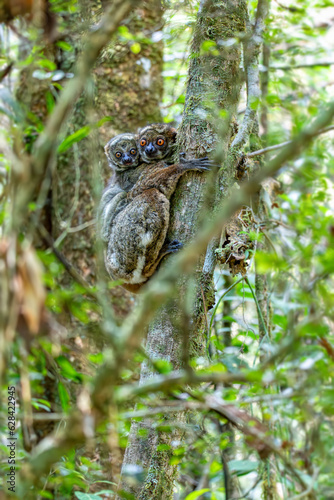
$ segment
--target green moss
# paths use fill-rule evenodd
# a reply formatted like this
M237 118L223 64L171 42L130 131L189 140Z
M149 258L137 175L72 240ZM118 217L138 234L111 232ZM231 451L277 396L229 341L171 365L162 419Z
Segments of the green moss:
M250 151L257 151L261 149L262 147L262 142L257 134L252 133L250 136L249 140L250 142Z
M174 495L174 482L177 472L177 465L169 465L173 455L173 451L170 449L168 450L156 450L152 455L151 463L147 475L145 482L145 485L139 497L139 500L172 500ZM170 438L162 434L160 434L159 444L169 444Z
M239 43L228 47L221 42L233 38L237 38L239 34L245 31L247 16L247 6L245 1L241 0L235 3L229 3L213 0L206 9L204 8L195 28L194 37L191 49L193 56L190 63L189 74L189 81L186 99L184 116L180 131L180 148L189 149L190 144L202 144L201 151L210 151L214 148L213 131L211 126L208 127L208 117L212 115L212 111L216 108L229 109L233 112L238 100L240 84L237 82L238 78L241 53ZM215 50L201 50L205 41L213 42ZM190 128L193 137L187 137L187 132Z
M145 8L137 12L127 27L131 40L120 39L112 42L104 51L96 70L96 106L101 108L105 116L112 115L116 118L113 124L113 134L131 130L136 131L138 127L145 125L150 122L160 122L162 119L159 106L162 98L163 88L163 80L161 75L163 60L163 47L162 42L152 44L142 36L143 31L154 31L161 23L162 11L158 9L155 0L150 0L146 2ZM141 49L139 53L135 54L130 50L133 42L139 43ZM149 70L144 64L149 64Z

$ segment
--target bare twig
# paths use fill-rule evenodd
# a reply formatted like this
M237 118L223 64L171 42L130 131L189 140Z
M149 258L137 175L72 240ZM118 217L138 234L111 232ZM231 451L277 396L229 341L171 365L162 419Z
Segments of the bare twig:
M241 148L246 142L252 130L257 113L257 109L259 104L261 95L260 91L258 58L264 27L264 23L268 13L268 0L259 0L257 8L255 25L252 33L249 39L244 44L244 52L245 50L244 62L246 75L247 91L247 105L246 110L242 124L237 134L232 143L231 148Z
M245 275L244 279L249 287L250 289L255 302L258 313L258 315L261 321L263 330L264 330L266 337L269 338L269 334L267 328L261 309L256 295L252 286L247 275L246 277Z
M313 491L315 483L316 483L320 470L321 469L317 467L315 470L314 474L310 483L308 487L302 492L301 493L290 498L289 500L301 500L301 499L306 497Z
M270 146L266 148L252 152L246 154L247 158L249 158L265 154L268 152L274 151L278 149L280 149L286 146L291 144L293 142L291 139L290 141L286 141L282 143L276 145ZM315 135L316 136L320 135L327 132L334 130L334 124L323 129L318 131Z
M92 220L85 222L77 226L73 227L69 227L67 230L68 233L73 233L81 231L95 224L96 224L96 219L92 219Z
M334 65L334 61L317 61L319 62L305 63L289 66L290 65L278 66L270 66L269 69L270 71L283 70L288 71L296 69L308 68L312 68L321 66L324 67L328 67L332 65Z
M0 70L0 82L2 82L5 77L9 74L13 67L14 64L11 60L5 67Z
M40 225L38 229L42 237L52 250L55 255L59 261L63 264L66 270L74 280L80 284L84 288L86 293L95 298L96 298L96 294L92 291L90 286L88 282L84 278L55 246L54 241L50 234L47 231L44 226Z

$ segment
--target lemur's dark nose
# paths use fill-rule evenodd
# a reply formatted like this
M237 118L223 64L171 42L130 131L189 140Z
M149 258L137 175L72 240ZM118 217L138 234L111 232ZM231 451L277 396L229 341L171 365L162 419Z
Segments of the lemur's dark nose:
M156 150L156 149L152 143L151 142L146 146L145 151L146 153L151 154L155 152Z
M126 154L125 153L122 160L124 164L132 164L133 160L133 158Z

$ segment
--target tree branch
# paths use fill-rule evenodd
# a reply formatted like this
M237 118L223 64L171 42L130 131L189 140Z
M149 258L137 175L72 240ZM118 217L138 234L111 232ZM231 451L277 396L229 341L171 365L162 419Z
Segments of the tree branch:
M256 15L256 19L253 31L248 40L244 41L244 63L246 75L247 91L247 105L243 121L241 126L231 145L231 148L240 149L246 142L252 130L261 96L259 80L259 72L258 57L262 40L265 20L268 14L268 0L259 0L258 3Z
M316 62L308 63L303 63L291 66L287 65L281 66L269 66L269 71L273 71L280 70L288 71L296 69L307 68L312 68L321 66L324 67L328 67L332 65L334 65L334 61L320 61Z
M291 144L294 141L290 140L282 143L264 148L263 149L248 153L245 155L247 158L251 158L257 156L265 154L268 152L274 151L281 148ZM334 130L334 124L323 129L318 131L315 135L316 136L320 135L329 131L330 131Z
M88 282L84 278L74 267L60 251L55 247L53 238L51 236L42 224L38 228L39 233L44 240L49 246L54 254L57 258L64 266L66 270L72 278L84 288L86 293L96 299L96 294L92 290Z

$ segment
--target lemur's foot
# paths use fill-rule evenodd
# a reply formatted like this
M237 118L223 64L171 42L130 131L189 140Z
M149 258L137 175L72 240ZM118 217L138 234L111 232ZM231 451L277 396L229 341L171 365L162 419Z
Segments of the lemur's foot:
M167 249L168 253L174 253L178 251L183 248L183 244L179 241L177 240L173 240L173 241L167 244Z
M189 159L185 158L185 153L183 152L182 151L179 155L180 162L184 164L191 164L195 162L210 162L208 155L202 158L191 158Z
M185 169L194 170L205 171L209 170L216 165L215 163L206 156L206 157L195 159L186 159L182 157L180 157L180 162Z

